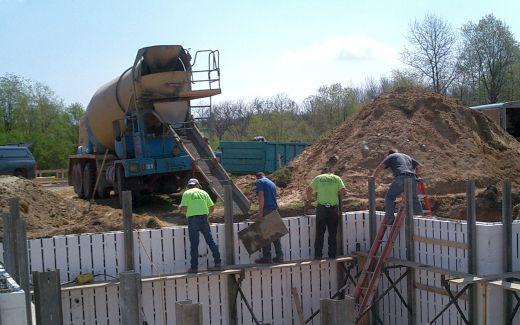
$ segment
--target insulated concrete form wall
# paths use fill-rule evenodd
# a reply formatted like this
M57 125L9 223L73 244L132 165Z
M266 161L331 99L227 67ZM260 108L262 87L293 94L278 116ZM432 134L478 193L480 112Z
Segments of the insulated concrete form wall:
M27 325L26 306L25 293L20 287L5 270L2 264L0 264L0 324L19 325Z
M290 294L290 288L295 287L302 296L303 310L306 318L319 306L319 299L329 297L337 288L335 266L323 264L275 270L249 271L242 285L246 295L252 302L256 313L267 322L275 324L296 324L297 320ZM63 282L72 280L80 273L92 272L97 275L96 280L109 280L123 270L123 235L120 231L101 234L84 234L29 240L30 262L32 272L59 268ZM196 279L171 280L160 282L143 284L143 306L150 324L170 323L175 301L188 298L203 304L205 318L212 324L227 323L227 307L225 278L217 276ZM415 244L416 261L429 265L463 272L467 270L467 251L465 246L467 239L466 222L417 217L414 222L416 239ZM134 232L135 245L134 249L136 268L143 276L185 272L189 265L189 241L186 227L138 230ZM110 324L119 322L118 295L117 287L76 290L64 293L63 308L68 324ZM314 216L305 216L283 219L291 232L282 239L286 261L311 258L314 254ZM423 324L432 319L448 301L448 297L441 292L440 275L425 271L416 271L417 322ZM501 223L477 223L478 274L484 275L501 273ZM346 255L358 251L367 252L370 246L368 232L368 212L344 213L344 247ZM385 324L402 324L407 322L407 311L393 291L379 303L379 313ZM487 295L487 313L488 323L500 317L497 306L501 306L501 289L489 289ZM520 270L520 222L515 222L513 226L513 252L514 270ZM260 255L249 256L242 244L235 242L236 264L249 264ZM463 324L453 305L436 324ZM199 262L202 269L212 264L212 257L202 239L199 251ZM405 259L404 226L393 250L393 257ZM222 252L224 248L224 225L212 225L212 231ZM250 316L244 304L239 301L239 323L251 324ZM246 222L234 224L235 234L246 226ZM458 302L467 314L466 296ZM406 284L403 280L398 289L404 294L406 290ZM380 292L389 286L384 278L380 286ZM394 280L399 274L399 268L391 271ZM378 213L377 218L379 223L383 213ZM517 316L514 324L520 324ZM352 293L353 287L347 289Z

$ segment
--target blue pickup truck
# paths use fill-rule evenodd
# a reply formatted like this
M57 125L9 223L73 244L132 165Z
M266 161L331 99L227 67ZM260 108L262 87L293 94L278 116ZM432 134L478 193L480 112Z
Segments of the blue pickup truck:
M36 162L31 152L26 144L17 144L13 145L0 145L0 175L12 175L31 179L35 178L36 166Z

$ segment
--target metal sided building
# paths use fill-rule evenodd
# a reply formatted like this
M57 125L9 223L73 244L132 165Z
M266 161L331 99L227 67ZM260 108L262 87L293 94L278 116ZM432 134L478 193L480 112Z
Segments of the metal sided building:
M498 125L509 133L515 138L520 139L520 101L513 101L509 102L490 104L469 107L482 112L495 121Z

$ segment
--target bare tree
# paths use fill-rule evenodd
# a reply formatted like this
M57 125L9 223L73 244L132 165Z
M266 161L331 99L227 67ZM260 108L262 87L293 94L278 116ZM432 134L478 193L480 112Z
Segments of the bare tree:
M507 74L516 57L518 46L508 26L500 20L491 15L487 15L476 24L470 22L463 26L462 30L464 43L464 49L462 52L461 58L468 70L474 73L474 78L484 87L487 96L487 100L491 103L497 102L504 86Z
M402 58L405 63L427 80L433 91L439 93L445 93L456 76L457 54L457 38L451 26L446 22L435 15L427 14L423 21L415 21L410 26L408 38L410 45L402 54Z

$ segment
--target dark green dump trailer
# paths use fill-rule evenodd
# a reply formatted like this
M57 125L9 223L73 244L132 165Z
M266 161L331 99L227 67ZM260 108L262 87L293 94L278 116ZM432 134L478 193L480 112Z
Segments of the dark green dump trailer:
M221 141L218 155L222 165L229 173L244 174L253 173L261 171L271 173L280 168L287 165L293 158L303 151L310 143L294 142L272 142L250 141Z

